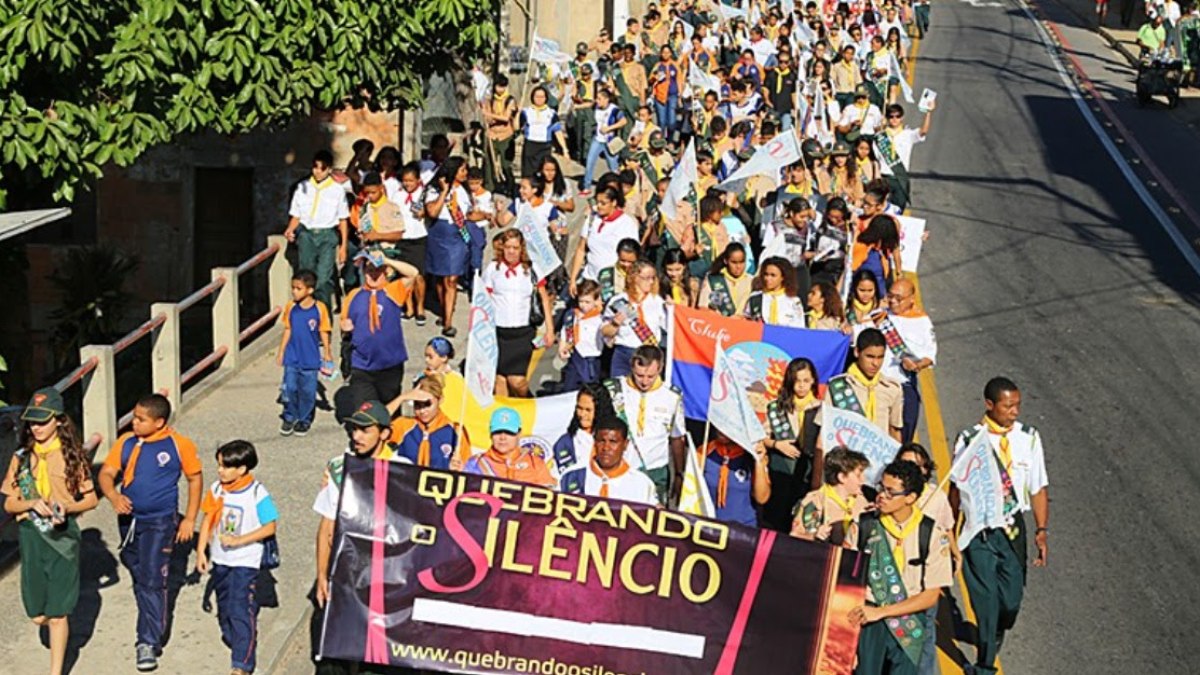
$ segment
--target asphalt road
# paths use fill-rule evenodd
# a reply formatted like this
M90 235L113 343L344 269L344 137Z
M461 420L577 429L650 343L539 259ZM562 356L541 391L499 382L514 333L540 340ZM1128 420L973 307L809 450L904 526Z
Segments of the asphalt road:
M1007 673L1195 673L1191 652L1200 620L1200 587L1193 582L1200 559L1200 530L1196 516L1200 461L1195 451L1200 422L1192 397L1200 385L1193 349L1200 343L1200 281L1116 168L1070 98L1032 21L1012 2L946 0L935 5L933 31L921 45L915 85L940 92L931 138L914 154L914 215L928 218L933 234L921 258L922 291L939 336L938 384L948 434L980 419L983 383L992 375L1008 375L1023 388L1023 420L1040 428L1046 445L1052 504L1049 568L1031 570L1020 621L1000 654ZM1138 126L1150 146L1175 138L1175 151L1194 158L1195 135L1181 135L1165 122Z

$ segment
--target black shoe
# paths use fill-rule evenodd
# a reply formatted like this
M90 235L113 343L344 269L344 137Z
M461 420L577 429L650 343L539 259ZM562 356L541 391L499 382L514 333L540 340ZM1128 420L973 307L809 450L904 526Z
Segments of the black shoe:
M294 426L294 436L305 436L309 431L311 425L307 423L303 422L297 422Z
M291 435L296 431L297 424L284 420L280 426L279 431L280 435L286 436Z
M425 326L427 321L427 317L423 314L417 314L415 317L415 322L417 326Z
M452 326L443 329L442 334L444 337L451 338L455 337L457 334L457 330Z
M440 317L439 317L435 319L435 325L439 327L443 326L444 322L442 318Z

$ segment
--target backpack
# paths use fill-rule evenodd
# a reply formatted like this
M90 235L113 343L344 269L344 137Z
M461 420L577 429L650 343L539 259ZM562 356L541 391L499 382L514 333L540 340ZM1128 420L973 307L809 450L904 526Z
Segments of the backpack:
M260 565L260 570L270 570L278 568L281 562L280 552L276 535L272 535L262 540L263 547ZM258 490L262 488L261 483L255 483L256 495Z

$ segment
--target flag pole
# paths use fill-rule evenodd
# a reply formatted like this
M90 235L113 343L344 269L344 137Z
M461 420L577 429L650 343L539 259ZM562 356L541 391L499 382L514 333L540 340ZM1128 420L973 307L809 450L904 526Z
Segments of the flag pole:
M712 405L712 392L715 381L717 356L722 349L719 337L714 342L715 345L713 362L714 366L713 371L713 377L710 381L710 391L708 399L708 405L710 409ZM711 410L706 416L702 445L699 452L707 453L707 444L708 444L711 426Z

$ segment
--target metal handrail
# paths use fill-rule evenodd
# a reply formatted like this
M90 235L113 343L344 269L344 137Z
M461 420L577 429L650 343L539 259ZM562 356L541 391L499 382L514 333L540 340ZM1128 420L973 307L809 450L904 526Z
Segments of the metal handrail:
M228 352L228 347L222 345L219 349L215 350L195 364L185 372L181 374L181 384L185 385L209 367L224 357Z
M82 363L67 375L53 385L55 389L62 393L72 386L80 381L94 370L99 365L99 359L93 356Z
M272 244L245 261L236 268L236 272L239 276L249 271L255 267L273 257L279 250L278 244Z
M166 320L166 314L160 313L144 323L113 343L112 347L114 355L119 353L131 346L139 340L151 334L153 330L164 324Z
M225 285L226 281L225 277L220 277L200 288L184 298L177 303L178 310L182 312L190 308L214 293Z
M269 324L281 315L283 307L277 306L252 323L239 333L239 341L242 342L259 331L260 329Z

